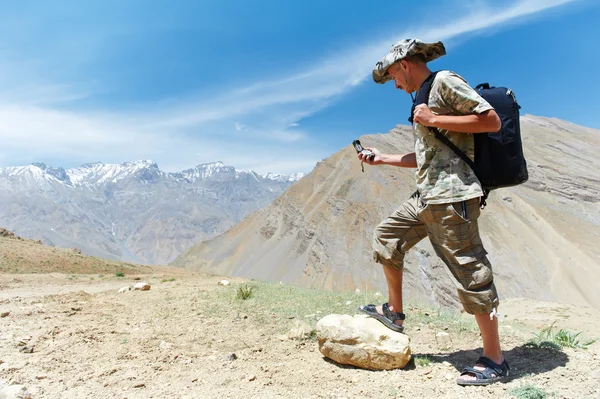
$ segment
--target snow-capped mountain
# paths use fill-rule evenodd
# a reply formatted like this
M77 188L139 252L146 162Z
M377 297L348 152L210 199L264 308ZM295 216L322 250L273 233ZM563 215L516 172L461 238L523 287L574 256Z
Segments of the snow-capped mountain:
M153 264L166 264L190 246L199 241L222 233L252 212L267 205L293 183L301 178L302 174L258 174L252 171L239 170L219 162L207 163L176 173L164 172L151 159L119 164L89 163L70 169L49 166L42 163L0 169L0 189L3 193L3 200L0 204L0 225L28 238L40 239L48 244L64 247L77 247L87 254L103 257Z

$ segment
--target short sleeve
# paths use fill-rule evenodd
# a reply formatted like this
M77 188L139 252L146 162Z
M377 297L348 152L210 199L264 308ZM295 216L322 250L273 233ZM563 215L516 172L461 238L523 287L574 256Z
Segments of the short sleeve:
M476 114L480 114L494 108L473 89L467 83L464 79L454 73L450 73L441 80L439 88L439 95L446 106L450 109L461 115Z

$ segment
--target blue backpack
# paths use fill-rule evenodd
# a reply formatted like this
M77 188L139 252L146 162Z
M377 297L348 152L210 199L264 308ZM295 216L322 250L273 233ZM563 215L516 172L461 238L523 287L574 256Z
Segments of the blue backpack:
M482 209L486 205L485 201L490 191L494 189L522 184L528 180L528 171L522 148L519 114L520 106L511 90L504 87L490 87L488 83L476 85L475 90L493 107L500 118L502 125L499 131L495 132L474 134L474 143L475 155L473 161L436 128L428 127L438 139L450 148L465 162L472 168L479 180L484 191L484 196L481 201ZM417 93L411 112L410 123L416 106L423 103L428 104L431 86L438 72L433 72L425 81Z

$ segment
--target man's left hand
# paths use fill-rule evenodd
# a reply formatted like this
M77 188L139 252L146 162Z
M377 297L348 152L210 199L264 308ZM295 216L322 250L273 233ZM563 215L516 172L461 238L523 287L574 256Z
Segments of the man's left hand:
M430 110L426 104L421 104L416 107L415 108L413 116L414 121L428 127L434 127L436 115Z

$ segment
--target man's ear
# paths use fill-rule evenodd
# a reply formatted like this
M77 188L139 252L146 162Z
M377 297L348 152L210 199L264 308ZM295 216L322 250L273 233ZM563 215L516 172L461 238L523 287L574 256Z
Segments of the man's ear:
M408 73L409 63L405 60L401 60L400 64L402 68L404 73Z

